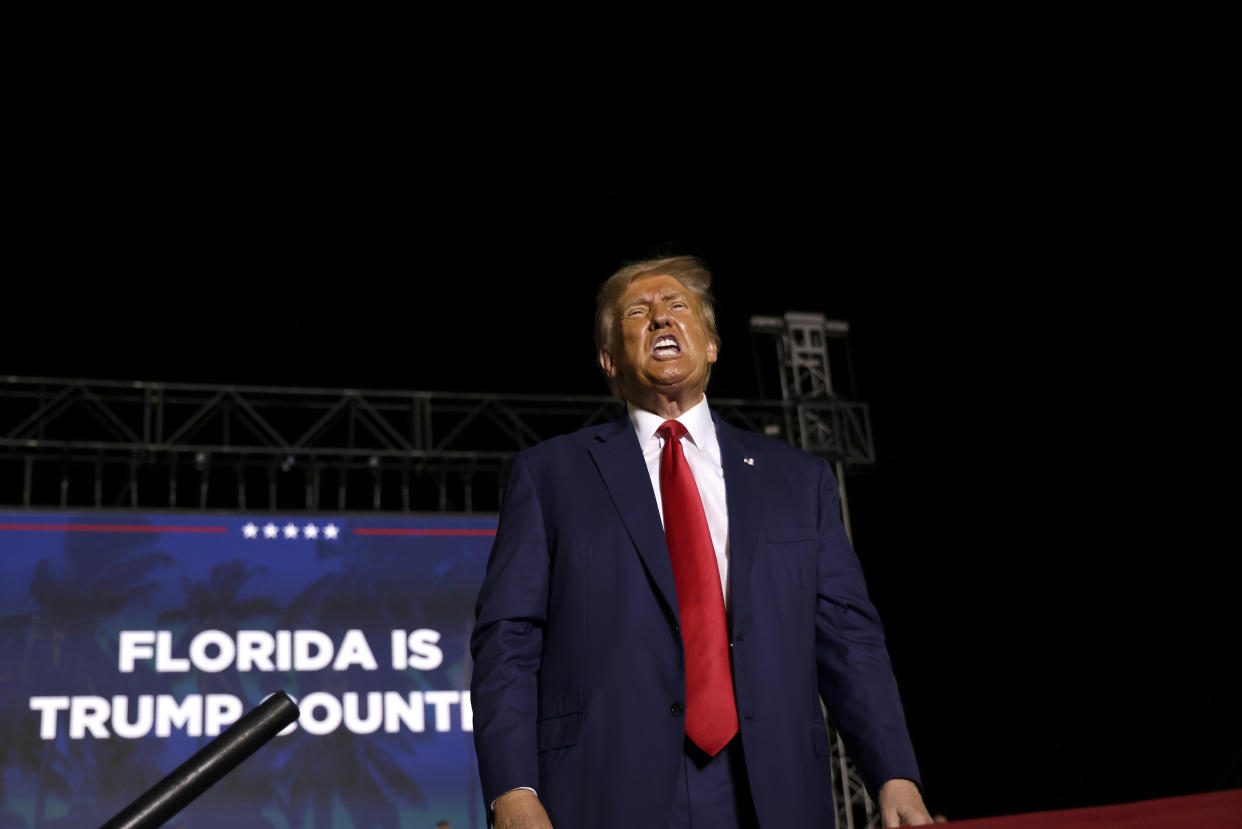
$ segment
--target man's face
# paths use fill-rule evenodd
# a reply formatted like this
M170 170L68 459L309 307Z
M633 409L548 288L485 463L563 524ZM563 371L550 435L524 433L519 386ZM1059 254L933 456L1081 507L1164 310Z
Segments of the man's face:
M654 412L664 414L660 400L675 400L682 410L698 402L707 383L709 368L717 359L717 347L704 326L699 303L677 279L667 275L647 275L633 281L617 304L614 343L600 353L601 366L610 378L619 378L622 394L626 400Z

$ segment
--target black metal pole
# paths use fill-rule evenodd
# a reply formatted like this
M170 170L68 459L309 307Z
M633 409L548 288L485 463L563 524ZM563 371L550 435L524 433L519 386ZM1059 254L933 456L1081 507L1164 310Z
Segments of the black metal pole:
M101 829L156 829L299 717L297 704L283 691L278 691L235 723L101 827Z

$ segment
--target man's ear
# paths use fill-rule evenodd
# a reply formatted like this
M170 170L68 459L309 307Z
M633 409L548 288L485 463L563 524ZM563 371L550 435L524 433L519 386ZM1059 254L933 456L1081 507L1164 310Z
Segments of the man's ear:
M717 361L718 351L718 344L714 341L708 341L706 348L706 355L708 364L713 364Z
M610 379L616 378L616 368L609 353L606 349L600 349L598 356L600 366L606 376Z

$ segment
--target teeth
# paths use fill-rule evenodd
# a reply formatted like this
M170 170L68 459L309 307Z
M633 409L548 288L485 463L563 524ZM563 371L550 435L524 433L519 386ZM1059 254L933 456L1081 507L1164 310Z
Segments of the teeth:
M658 349L661 348L676 347L677 345L676 341L670 338L662 338L657 340L654 347Z

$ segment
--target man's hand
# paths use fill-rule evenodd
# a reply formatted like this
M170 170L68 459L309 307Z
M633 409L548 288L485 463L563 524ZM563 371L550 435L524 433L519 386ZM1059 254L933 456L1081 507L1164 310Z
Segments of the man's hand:
M497 798L493 808L495 829L553 829L545 810L535 793L526 789L514 789Z
M883 825L887 829L894 827L932 824L933 820L927 810L917 786L914 782L906 779L896 778L886 782L879 791L879 804Z

